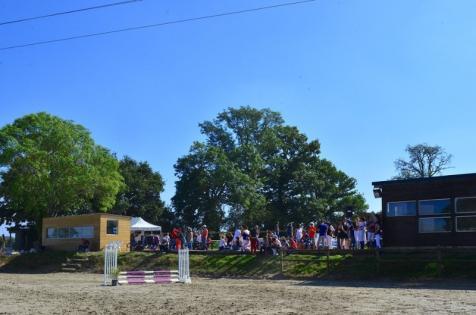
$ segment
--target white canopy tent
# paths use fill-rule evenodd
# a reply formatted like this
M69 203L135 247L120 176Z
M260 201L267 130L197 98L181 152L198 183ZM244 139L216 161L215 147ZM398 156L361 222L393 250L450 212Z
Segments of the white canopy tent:
M141 232L148 231L161 231L161 227L156 225L154 225L144 220L140 217L132 217L131 222L131 230L132 232L137 231L143 231Z

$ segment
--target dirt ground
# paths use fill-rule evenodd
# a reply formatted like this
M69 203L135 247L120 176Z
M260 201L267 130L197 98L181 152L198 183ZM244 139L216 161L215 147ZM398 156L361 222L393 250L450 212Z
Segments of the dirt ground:
M267 314L362 313L368 314L381 313L429 313L476 313L476 286L472 287L467 284L452 284L445 283L435 284L401 283L397 285L388 283L344 283L340 282L275 280L219 279L192 278L193 284L147 285L105 287L101 285L102 275L92 274L77 274L54 273L50 274L0 274L0 314L178 314Z

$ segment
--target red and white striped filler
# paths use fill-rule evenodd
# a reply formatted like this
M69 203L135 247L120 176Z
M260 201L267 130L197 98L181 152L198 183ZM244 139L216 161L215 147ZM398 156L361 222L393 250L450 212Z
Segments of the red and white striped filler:
M178 270L158 270L154 271L134 271L120 272L118 279L118 284L163 284L174 283L179 282L179 274Z

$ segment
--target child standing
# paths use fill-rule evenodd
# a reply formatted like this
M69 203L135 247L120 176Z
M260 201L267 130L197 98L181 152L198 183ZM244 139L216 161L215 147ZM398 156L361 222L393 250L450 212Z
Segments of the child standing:
M219 249L219 251L222 251L226 249L226 243L225 236L222 234L220 234Z
M208 230L206 225L203 225L201 234L202 246L202 247L204 250L208 250Z
M242 241L243 239L242 247L242 251L248 252L251 251L250 232L248 229L249 228L245 225L243 225L242 228Z
M316 248L317 243L316 232L317 231L316 227L315 227L313 222L312 221L309 225L308 230L308 235L312 243L312 247L315 248Z
M250 234L251 248L251 253L255 255L258 248L259 234L259 229L258 225L256 225Z

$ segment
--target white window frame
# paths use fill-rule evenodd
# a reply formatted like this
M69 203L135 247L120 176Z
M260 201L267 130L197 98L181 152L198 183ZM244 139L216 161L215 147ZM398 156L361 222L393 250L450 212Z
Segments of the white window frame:
M467 214L476 213L476 209L472 210L474 211L466 212L459 212L457 206L457 201L461 199L476 199L476 196L468 196L466 197L456 197L454 203L455 201L454 207L455 213L463 214Z
M451 208L448 212L444 213L425 214L420 214L420 202L431 201L435 201L448 200L449 202L450 207L451 205L451 198L440 198L436 199L429 199L419 200L417 201L418 205L417 209L418 215L419 216L431 216L440 215L451 214Z
M421 234L433 234L446 233L450 233L452 232L452 228L448 231L441 231L425 232L421 232L420 229L420 220L437 219L450 219L451 221L452 217L450 216L436 216L438 217L432 216L429 216L425 217L419 217L418 220L418 233Z
M417 217L418 213L418 201L416 200L403 200L401 201L388 201L387 204L387 210L385 216L390 218L397 217ZM414 202L415 204L415 214L413 215L408 215L390 216L388 215L389 211L389 207L390 203L408 203L410 202Z
M461 233L476 233L476 229L474 230L469 231L465 230L459 230L458 227L458 219L461 218L472 217L476 217L476 215L467 215L465 216L456 216L455 223L456 232Z

